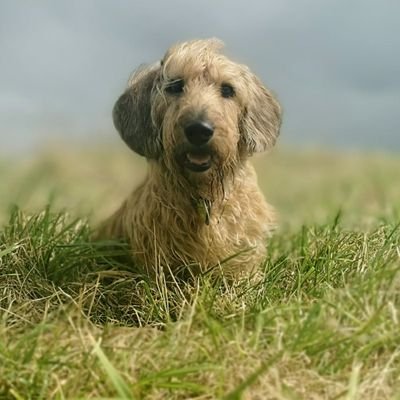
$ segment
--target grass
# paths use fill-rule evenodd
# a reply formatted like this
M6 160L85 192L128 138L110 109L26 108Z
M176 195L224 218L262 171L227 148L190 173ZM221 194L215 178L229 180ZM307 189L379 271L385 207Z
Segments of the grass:
M256 160L261 185L270 201L279 208L282 227L268 244L269 256L263 267L263 279L258 283L243 281L229 287L214 284L205 278L189 283L170 281L161 275L154 283L140 272L117 262L114 255L127 251L123 246L111 249L90 242L90 228L116 206L140 177L142 164L120 149L50 152L23 162L10 161L0 163L0 351L0 399L280 399L400 399L400 160L397 156L303 152L278 152L267 159Z

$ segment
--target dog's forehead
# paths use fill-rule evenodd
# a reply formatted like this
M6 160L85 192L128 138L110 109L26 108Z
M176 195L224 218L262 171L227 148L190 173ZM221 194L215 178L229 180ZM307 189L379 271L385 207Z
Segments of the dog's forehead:
M167 51L165 55L164 59L167 59L172 56L183 55L208 55L218 53L223 46L223 42L217 39L203 39L201 40L194 40L175 44L170 47Z
M222 42L215 39L210 40L200 40L182 43L171 47L166 53L162 61L164 75L167 79L186 78L194 78L206 75L218 80L222 74L226 76L234 74L237 69L237 65L218 51L222 46Z

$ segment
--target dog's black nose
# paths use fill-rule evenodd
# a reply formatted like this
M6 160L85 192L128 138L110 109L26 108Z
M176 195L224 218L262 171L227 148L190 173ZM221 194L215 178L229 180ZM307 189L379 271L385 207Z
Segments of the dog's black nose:
M196 146L200 146L206 144L211 138L213 134L214 130L213 126L209 122L203 121L192 121L185 126L184 131L187 138L190 143Z

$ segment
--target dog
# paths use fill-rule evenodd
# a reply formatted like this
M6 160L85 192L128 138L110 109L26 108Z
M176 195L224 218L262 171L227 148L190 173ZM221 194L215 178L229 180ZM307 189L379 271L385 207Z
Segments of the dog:
M134 151L148 160L148 174L143 183L133 191L118 210L101 225L98 236L109 239L123 239L129 243L134 262L146 268L147 273L153 276L162 268L174 274L217 274L232 279L254 272L266 258L266 241L275 226L275 211L265 200L258 186L255 172L248 160L252 155L270 149L278 138L281 121L281 107L276 98L246 66L233 62L221 53L222 42L216 39L186 41L171 47L160 62L140 67L133 74L124 93L118 99L113 110L113 123L124 142Z

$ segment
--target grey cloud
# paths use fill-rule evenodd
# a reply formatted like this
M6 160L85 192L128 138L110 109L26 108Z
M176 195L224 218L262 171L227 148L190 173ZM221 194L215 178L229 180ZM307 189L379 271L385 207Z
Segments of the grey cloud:
M393 0L358 0L350 2L343 0L315 0L231 1L227 0L191 2L181 0L157 1L99 0L22 2L3 0L0 5L0 125L3 149L37 143L47 132L56 130L61 135L89 137L100 130L114 134L110 114L113 102L123 88L132 70L142 62L152 62L160 58L171 43L191 38L217 36L226 41L228 54L239 61L249 64L279 96L286 112L282 140L292 145L324 145L344 147L400 149L399 101L400 97L400 27L397 21L400 10L400 3Z

